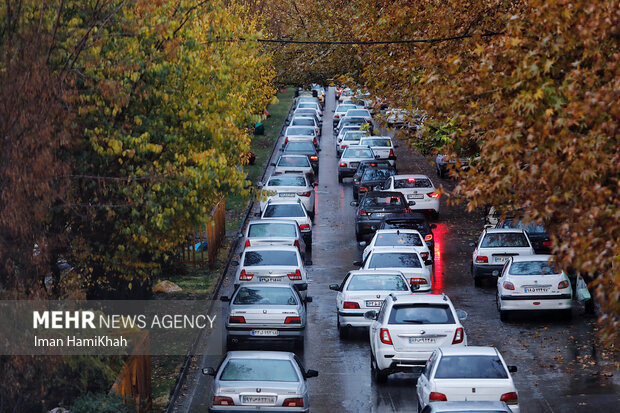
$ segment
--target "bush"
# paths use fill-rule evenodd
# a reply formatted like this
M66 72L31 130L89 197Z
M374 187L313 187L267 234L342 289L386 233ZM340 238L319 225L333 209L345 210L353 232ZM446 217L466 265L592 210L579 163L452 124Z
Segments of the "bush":
M70 408L70 413L117 413L132 412L127 406L123 405L121 398L116 394L94 393L88 393L78 397Z

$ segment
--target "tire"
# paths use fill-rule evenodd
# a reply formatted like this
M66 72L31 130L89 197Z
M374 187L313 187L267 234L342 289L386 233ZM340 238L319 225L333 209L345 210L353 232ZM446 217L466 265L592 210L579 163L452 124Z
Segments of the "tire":
M572 309L564 309L566 310L561 310L561 319L565 321L570 321L572 318Z
M342 326L340 323L340 319L338 315L337 318L337 326L339 333L339 335L340 339L344 339L348 337L348 329L346 326Z
M356 240L358 243L364 240L364 239L363 235L358 233L357 231L356 233Z
M420 413L422 412L423 406L422 408L421 404L419 400L417 400L417 412Z
M372 353L372 349L370 350L371 360L371 374L373 379L378 383L386 383L388 375L388 373L383 370L379 369L374 356Z
M472 263L472 275L474 282L474 286L477 287L481 287L482 285L482 281L480 277L478 277L478 274L475 268Z
M341 174L338 174L338 182L341 183L343 182L343 178Z

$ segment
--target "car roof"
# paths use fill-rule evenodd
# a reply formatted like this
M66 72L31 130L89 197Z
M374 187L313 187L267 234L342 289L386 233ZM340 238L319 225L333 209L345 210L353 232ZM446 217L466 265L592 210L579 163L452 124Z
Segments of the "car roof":
M291 289L296 288L291 285L292 284L286 283L274 283L254 282L243 282L239 287L239 289L243 287L251 287L272 288L282 288Z
M297 247L295 246L278 245L274 246L267 245L263 246L250 246L245 248L243 252L260 251L298 251Z
M287 220L288 219L260 219L258 220L253 220L248 223L248 226L256 224L284 224L297 225L296 221L291 219Z
M454 356L463 355L474 355L491 356L496 355L500 352L494 347L484 346L449 346L445 347L440 347L439 349L443 355L449 356L456 355Z
M419 254L416 248L418 247L408 246L375 246L372 250L373 253L381 253L388 252L392 253L397 252L395 253L406 252L413 252Z
M447 295L443 294L436 294L416 293L418 294L405 295L403 296L399 295L394 301L394 297L392 297L394 303L399 304L423 303L438 304L451 304L451 300Z
M396 180L397 179L411 179L409 178L418 179L430 179L427 175L417 174L398 174L400 175L395 175L392 177Z
M294 354L289 352L273 351L264 351L262 350L258 351L231 351L227 353L227 357L230 359L236 358L234 359L268 359L287 360L291 360L294 358Z
M367 136L362 139L392 139L392 137L388 136L377 136L371 135L373 136Z
M526 232L522 229L504 228L490 228L485 230L487 234L488 233L522 233Z
M526 255L512 256L513 262L525 262L538 261L542 261L547 262L550 258L554 258L553 257L552 255L544 254L537 254L535 255Z
M464 412L462 413L473 412L488 411L492 412L503 411L509 412L507 405L501 401L447 401L439 403L432 403L432 411L439 413L445 412L456 413Z
M276 198L272 198L268 200L268 205L271 204L292 204L301 205L301 200L297 198L298 199L284 199Z
M352 276L357 275L370 275L377 276L398 275L402 275L404 274L400 271L390 270L353 270L348 273Z

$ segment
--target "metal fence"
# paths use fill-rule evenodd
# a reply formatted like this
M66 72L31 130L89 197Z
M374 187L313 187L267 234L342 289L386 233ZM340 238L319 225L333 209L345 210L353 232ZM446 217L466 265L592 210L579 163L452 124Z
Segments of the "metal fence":
M221 245L226 233L225 224L225 198L223 197L213 209L209 220L207 224L196 229L194 233L189 235L186 243L181 248L181 259L184 264L195 266L204 266L208 263L210 269L214 268L217 253Z
M148 333L143 331L135 331L133 341L141 354L135 354L130 356L124 365L111 390L119 395L124 404L135 407L135 413L140 413L150 411L152 406L151 361L149 354L149 340ZM124 332L125 336L133 332Z

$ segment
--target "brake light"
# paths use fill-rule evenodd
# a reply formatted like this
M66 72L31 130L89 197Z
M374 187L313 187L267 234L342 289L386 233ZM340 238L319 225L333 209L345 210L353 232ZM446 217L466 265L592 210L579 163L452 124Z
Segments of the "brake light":
M427 284L427 280L423 278L411 278L410 280L410 284L414 285L423 285Z
M313 143L316 145L318 142L316 138L317 137L313 138Z
M545 247L550 247L551 245L551 241L545 241L541 244Z
M360 307L360 306L357 302L353 302L345 301L343 304L343 308L346 309L359 309Z
M300 192L296 194L299 196L308 197L312 194L311 193L310 191L306 192Z
M291 273L287 274L288 278L293 281L297 281L302 280L302 275L299 269L298 269L294 272L296 273Z
M475 260L476 263L488 263L488 257L486 256L477 256Z
M429 401L447 401L447 398L445 394L437 392L431 392L429 396Z
M393 344L391 338L390 334L388 329L382 328L380 330L380 340L382 343L391 345Z
M359 191L362 192L367 192L368 190L368 188L366 187L360 186Z
M506 393L501 396L500 401L504 402L508 405L517 405L518 403L518 396L516 392L508 392L510 393Z
M341 147L342 150L346 149L348 145L344 144L342 144Z
M438 199L440 196L440 194L436 192L431 192L433 193L427 193L428 196L433 199Z
M246 273L247 272L243 269L240 273L239 279L241 280L239 281L251 281L253 278L254 274Z
M287 138L289 137L285 137L284 145L286 145L287 144L289 139Z
M408 182L413 182L411 183L415 182L415 178L410 178L409 177Z
M246 323L244 316L229 316L229 323Z
M304 407L304 402L303 398L286 398L281 406L286 407Z
M569 288L570 284L569 281L565 280L563 281L561 281L558 285L558 289L562 289Z
M392 149L390 149L389 156L389 157L393 157L395 156L394 154L394 150Z
M503 284L503 288L507 290L515 290L515 288L514 284L508 281L505 281Z
M365 215L366 215L366 211L364 210L360 210L359 213L360 216Z
M234 406L234 403L231 397L221 396L214 396L213 399L213 405L232 406Z
M294 246L298 248L299 251L300 249L300 244L298 240L295 240L294 242Z
M359 180L355 180L355 177L354 179L354 184L359 185L360 183L360 181Z
M346 163L342 162L338 165L341 167L346 167Z
M250 241L251 240L246 240L244 246L244 248L251 246Z
M301 320L299 316L289 316L285 318L285 324L301 324Z
M420 254L423 260L427 260L429 256L429 253L427 252L421 252Z
M458 344L463 342L464 340L464 332L462 327L460 327L456 329L452 344Z
M433 235L431 234L429 234L425 236L424 239L426 241L431 241L433 239Z
M310 155L310 160L313 161L318 161L319 157L318 159L318 156L312 155L311 157Z
M301 223L300 228L301 231L308 230L310 229L310 225L308 224L302 224Z

